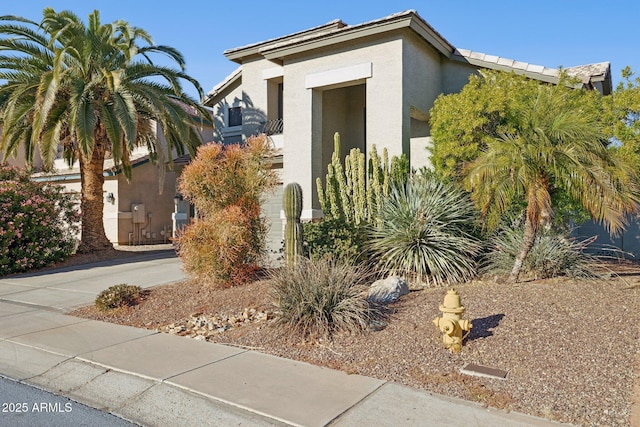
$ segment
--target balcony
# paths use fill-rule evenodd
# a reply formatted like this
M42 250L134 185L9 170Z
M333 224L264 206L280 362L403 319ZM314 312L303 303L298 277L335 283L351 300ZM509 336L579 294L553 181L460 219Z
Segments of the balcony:
M262 123L262 128L261 132L269 136L274 135L279 135L283 134L283 120L281 117L280 119L270 120Z

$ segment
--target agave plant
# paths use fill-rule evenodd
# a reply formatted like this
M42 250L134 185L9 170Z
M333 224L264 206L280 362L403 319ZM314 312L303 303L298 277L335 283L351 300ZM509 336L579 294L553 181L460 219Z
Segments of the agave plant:
M453 185L441 182L429 177L415 176L406 185L393 188L383 205L380 224L373 229L370 247L380 266L388 270L411 276L428 285L441 285L468 280L475 274L477 257L480 249L480 243L472 234L476 220L476 212L470 199L463 191Z

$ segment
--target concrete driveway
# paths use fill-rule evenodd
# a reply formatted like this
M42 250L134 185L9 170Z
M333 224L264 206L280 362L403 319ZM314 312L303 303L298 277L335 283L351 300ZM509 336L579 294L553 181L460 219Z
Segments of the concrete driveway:
M104 261L33 273L21 274L0 279L0 301L9 302L64 311L93 303L97 294L111 286L124 283L144 288L171 283L185 279L186 276L182 269L182 263L172 248L149 252L141 252L128 258Z

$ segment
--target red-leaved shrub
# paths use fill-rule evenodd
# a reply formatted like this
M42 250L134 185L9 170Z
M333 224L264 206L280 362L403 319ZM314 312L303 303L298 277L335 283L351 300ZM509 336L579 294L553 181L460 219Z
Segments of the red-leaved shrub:
M224 145L220 144L208 144L199 148L196 158L184 170L180 178L179 189L186 199L195 205L199 217L194 223L185 228L178 238L178 252L188 272L199 279L222 286L240 284L260 261L265 252L265 239L268 229L264 218L260 214L260 208L264 193L272 189L276 182L276 177L267 160L272 154L265 136L250 137L245 144Z

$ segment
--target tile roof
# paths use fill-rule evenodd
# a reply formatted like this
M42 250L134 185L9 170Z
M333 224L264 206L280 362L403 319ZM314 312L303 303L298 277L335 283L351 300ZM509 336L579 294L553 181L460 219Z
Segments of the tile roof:
M408 10L356 25L348 25L340 20L334 20L317 27L264 41L225 51L224 55L240 64L246 56L261 55L269 59L280 58L293 51L287 49L300 48L298 49L313 48L318 42L332 40L337 43L348 37L354 38L369 34L377 29L379 32L404 27L410 28L448 58L473 64L479 67L517 72L538 80L556 83L561 70L465 49L457 49L432 27L414 10ZM565 70L569 75L577 77L585 84L602 81L610 78L610 64L606 62L566 68ZM233 79L238 78L241 72L240 67L208 93L208 100L214 96Z
M52 172L41 172L33 174L34 179L40 178L61 176L80 175L80 166L78 160L70 167L63 158L58 158L54 160ZM145 162L149 161L149 150L145 147L136 147L130 155L130 160L132 167ZM119 172L120 167L115 165L115 162L113 158L107 158L104 162L104 171L111 175Z
M342 26L333 28L328 28L324 31L307 34L301 33L288 36L282 40L276 40L272 43L266 43L261 52L266 50L277 49L289 45L309 40L320 38L330 34L340 33L362 29L380 24L381 23L413 16L418 16L416 10L408 10L389 15L382 18L377 19L354 25L343 24ZM331 22L343 22L338 20L337 20Z
M241 63L243 58L254 55L266 55L271 52L297 45L344 35L351 35L355 37L362 35L369 29L381 28L388 24L401 23L401 26L410 27L419 32L415 25L418 21L425 31L421 35L430 38L429 42L448 57L454 48L414 10L409 10L392 14L382 18L355 25L348 25L342 21L337 19L320 26L272 39L232 49L226 50L223 54L229 59Z
M453 59L468 61L478 65L483 65L488 68L509 69L518 70L542 77L555 78L559 77L559 70L554 68L548 68L540 65L536 65L497 56L469 50L465 49L456 49L452 55Z
M215 97L219 93L234 82L241 77L242 66L239 66L231 73L209 91L204 98L203 103L206 106L209 100Z
M573 76L580 77L587 76L591 77L592 81L600 81L607 77L611 73L610 68L610 62L600 62L602 63L597 63L578 66L567 68L565 70L568 74Z
M492 69L498 69L507 71L512 70L516 72L521 72L529 77L544 81L556 82L558 78L561 70L514 60L465 49L455 49L452 59L462 60L477 65ZM584 84L604 80L610 73L610 62L602 62L600 63L590 64L571 67L563 69L569 76L578 77Z
M309 29L308 29L282 36L254 43L239 47L226 50L223 54L228 57L232 57L244 51L247 53L257 51L260 46L281 42L288 39L302 37L311 34L324 34L334 29L338 29L347 26L344 22L338 19L326 23Z

